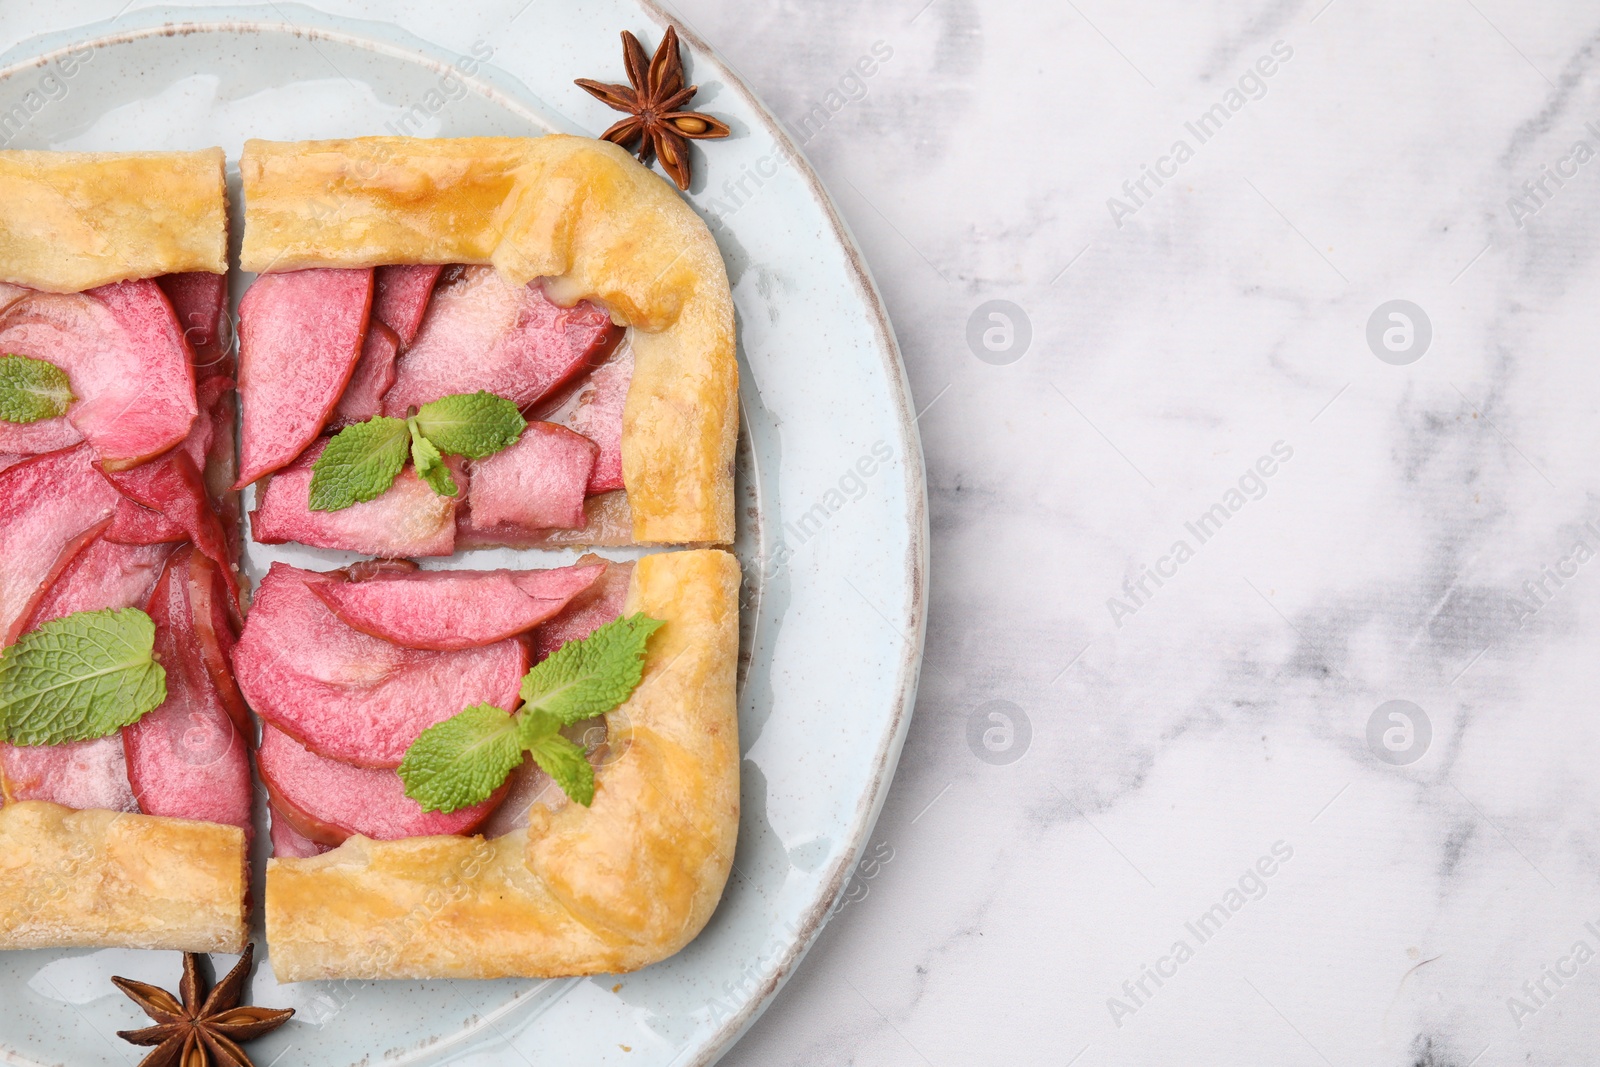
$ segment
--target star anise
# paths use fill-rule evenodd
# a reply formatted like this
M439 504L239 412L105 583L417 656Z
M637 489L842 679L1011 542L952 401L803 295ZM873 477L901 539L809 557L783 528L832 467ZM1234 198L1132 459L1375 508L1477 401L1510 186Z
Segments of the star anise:
M237 965L202 999L197 954L185 952L179 998L158 987L120 977L110 979L158 1024L144 1029L118 1032L118 1036L135 1045L155 1046L138 1067L254 1067L239 1043L257 1038L283 1025L294 1013L293 1009L275 1009L238 1005L251 967L254 945L247 945Z
M685 86L683 62L675 29L669 25L653 57L647 60L643 47L631 32L622 31L625 67L631 86L577 78L575 83L612 108L630 115L614 124L600 136L638 154L640 161L648 167L658 156L665 170L682 191L689 188L691 176L687 139L716 139L730 136L730 128L722 122L704 113L682 110L699 90L697 86Z

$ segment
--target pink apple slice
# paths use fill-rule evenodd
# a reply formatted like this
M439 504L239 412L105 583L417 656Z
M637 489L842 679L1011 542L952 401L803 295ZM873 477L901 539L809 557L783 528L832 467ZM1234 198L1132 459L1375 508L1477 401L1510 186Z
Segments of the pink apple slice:
M590 495L624 488L621 451L623 416L634 367L630 348L593 372L584 384L576 406L562 423L596 443L599 450L587 487Z
M394 770L362 768L322 757L306 749L287 734L266 725L257 755L257 768L276 813L282 814L301 835L316 843L336 846L355 833L378 840L471 833L494 809L505 796L504 785L483 803L449 813L425 812L418 803L405 795L403 782Z
M14 458L69 448L83 441L82 435L64 415L28 424L16 424L0 422L0 453L11 453ZM37 291L0 282L0 312L6 311ZM0 350L0 355L14 354L7 350Z
M173 447L186 437L198 412L188 350L170 304L154 280L118 283L75 295L36 293L14 303L0 318L0 353L25 355L51 362L67 373L76 399L65 416L74 431L93 446L105 465L114 469L134 465ZM61 446L68 434L55 419L23 426L4 425L0 432L0 451L37 452Z
M377 267L374 317L396 333L401 348L410 346L419 331L431 297L443 267L435 265L402 265Z
M439 496L407 466L384 495L338 511L312 512L308 505L314 463L326 445L319 441L292 465L274 475L264 489L258 490L257 509L250 515L254 540L268 544L297 542L315 547L347 550L375 556L406 557L449 556L455 549L457 498ZM455 464L458 484L466 483L459 464Z
M165 275L155 279L170 303L192 353L197 380L201 381L218 376L231 377L232 369L228 356L229 342L226 319L228 280L226 275L194 272Z
M13 423L0 421L0 448L21 455L35 455L70 448L82 442L83 436L65 415L29 423ZM26 354L0 351L0 355L11 354Z
M109 737L53 746L29 747L0 746L0 771L14 800L45 800L79 809L97 808L134 812L139 810L130 785L121 735L114 734ZM82 550L54 583L29 622L28 630L75 612L144 606L173 545L124 546L109 542L102 535Z
M528 662L527 643L515 638L478 648L447 652L404 649L346 626L306 584L326 579L276 562L261 584L233 657L236 680L249 705L262 717L320 755L360 766L390 768L398 766L411 742L427 728L478 702L513 709Z
M211 404L202 401L200 406L201 416L197 419L190 433L179 447L179 451L187 456L197 472L203 472L217 432L215 420L211 416ZM210 379L206 385L221 382L227 382L231 385L231 379Z
M599 449L592 441L568 429L550 423L530 422L515 445L471 465L467 523L479 535L503 530L579 529L585 524L584 497Z
M586 638L601 626L620 617L624 607L633 567L633 562L605 562L594 556L587 556L580 560L580 565L592 560L601 562L606 569L588 589L579 595L558 615L533 632L533 662L540 662L569 641Z
M557 549L629 546L633 544L631 509L625 489L608 492L589 496L584 501L585 524L580 528L531 530L508 526L492 527L481 532L472 526L466 508L459 509L458 516L456 550L495 547Z
M151 545L184 541L188 538L186 532L159 513L124 497L118 501L113 519L103 535L107 540L124 545Z
M523 763L513 770L507 781L507 791L504 799L476 831L487 839L493 839L530 825L532 808L537 802L554 811L565 804L566 797L534 760L526 758Z
M356 581L329 576L328 580L311 583L311 588L344 623L359 631L403 647L418 649L453 650L484 646L527 631L558 614L576 596L590 587L605 569L601 564L544 571L420 571Z
M506 397L524 409L586 368L600 363L622 333L599 308L586 302L565 310L547 299L539 285L513 286L505 282L492 267L465 267L453 272L435 291L419 334L398 361L396 382L384 401L384 414L403 418L409 409L447 395L485 390Z
M75 449L34 457L0 472L0 585L0 648L12 643L57 576L111 519L121 497L93 466L94 452L84 445Z
M26 297L39 291L27 287L0 282L0 312L3 312Z
M223 444L231 453L232 443L231 405L235 386L233 379L224 375L217 375L204 380L197 385L196 392L200 415L181 447L189 455L198 471L206 472L213 456L223 451Z
M218 564L233 596L239 596L238 581L230 562L226 534L218 517L211 507L203 478L186 451L175 449L159 459L123 471L105 471L105 477L127 498L142 506L158 512L186 535L205 556Z
M253 723L248 706L234 680L231 658L237 638L234 622L239 616L239 609L224 578L222 569L203 555L190 556L188 597L195 640L192 651L207 674L220 701L241 734L248 738L253 733Z
M206 400L208 389L215 387L217 391L206 409L212 426L212 433L203 464L197 464L202 473L208 496L223 525L231 558L238 559L242 534L238 494L232 488L237 471L235 435L236 395L232 378L214 378L201 385L198 390L202 401Z
M51 746L13 746L0 744L0 775L8 803L32 800L47 801L78 810L99 809L134 813L139 811L128 775L122 740L117 733L106 737Z
M44 453L72 447L82 441L82 435L64 415L28 424L0 423L0 453L10 453L17 457ZM0 312L6 311L37 291L0 282ZM0 355L28 353L14 353L9 350L0 350Z
M185 546L171 559L145 609L156 625L155 653L165 669L167 698L163 704L122 731L130 781L142 812L152 815L214 822L250 828L252 791L247 743L223 704L195 650L197 641L189 596L189 566L195 550Z
M79 401L68 411L69 418L96 450L104 467L120 470L161 454L187 436L198 414L189 350L171 305L153 279L119 283L87 291L83 296L95 299L111 312L117 326L118 359L107 369L111 374L98 393L78 393Z
M314 440L328 422L361 355L373 296L372 269L314 269L259 276L242 299L240 310L240 391L243 423L238 489L290 463Z
M395 364L399 351L399 339L392 330L381 322L373 321L369 327L360 357L330 422L330 426L335 428L366 421L381 413L383 398L395 380Z
M81 611L116 610L132 607L143 607L175 546L161 543L136 545L120 544L109 540L102 534L87 545L60 574L35 609L24 632L36 629L46 622Z

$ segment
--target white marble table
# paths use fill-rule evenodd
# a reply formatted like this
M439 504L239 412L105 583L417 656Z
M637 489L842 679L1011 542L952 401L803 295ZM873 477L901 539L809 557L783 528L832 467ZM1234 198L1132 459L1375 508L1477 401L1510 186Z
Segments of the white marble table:
M1600 21L1590 4L1476 0L1241 2L1034 0L762 3L680 0L675 7L793 126L864 246L893 314L920 408L934 531L931 620L921 698L897 779L844 911L727 1064L1122 1064L1491 1065L1593 1062L1600 995L1595 651L1600 639L1600 360L1596 356L1600 164Z

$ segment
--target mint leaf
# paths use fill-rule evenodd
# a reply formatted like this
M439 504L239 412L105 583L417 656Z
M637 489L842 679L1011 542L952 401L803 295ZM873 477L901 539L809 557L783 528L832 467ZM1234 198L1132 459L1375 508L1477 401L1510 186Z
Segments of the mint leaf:
M18 745L50 745L104 737L134 722L166 700L165 670L153 658L154 622L143 611L132 609L79 612L49 622L24 636L0 654L0 738Z
M420 803L425 811L453 811L482 802L494 793L524 758L518 722L504 710L485 704L471 706L449 719L428 728L410 745L398 769L407 796Z
M372 500L386 492L403 468L407 455L408 428L405 420L379 416L365 422L346 427L332 439L314 464L308 506L313 511L337 511L357 503Z
M26 424L64 415L74 399L68 377L61 369L49 362L25 356L12 354L0 358L0 421L21 424Z
M639 614L602 625L585 639L568 642L526 674L520 691L528 710L547 711L566 725L609 712L629 697L642 677L644 653L648 639L664 623Z
M449 497L457 496L458 488L438 448L420 433L416 418L407 420L411 436L411 456L417 474L439 495Z
M614 710L633 693L642 678L643 658L649 637L665 623L637 613L601 626L587 638L569 642L526 674L521 692L526 704L515 716L489 705L475 705L423 732L409 748L399 768L408 795L427 810L454 811L488 798L522 762L524 749L575 803L591 805L595 789L594 773L583 748L559 733L562 727Z
M516 443L528 423L512 401L485 391L447 396L422 406L414 418L420 433L442 452L479 460L500 451Z
M584 749L559 733L552 733L528 745L529 753L541 769L550 776L570 799L586 807L592 805L595 789L595 780L593 768L588 761Z

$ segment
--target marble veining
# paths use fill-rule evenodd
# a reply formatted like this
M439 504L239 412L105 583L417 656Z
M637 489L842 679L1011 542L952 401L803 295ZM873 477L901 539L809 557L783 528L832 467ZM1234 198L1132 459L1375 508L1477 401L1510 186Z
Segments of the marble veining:
M796 134L862 243L893 315L921 413L934 534L930 628L920 700L894 788L837 914L774 1005L725 1059L728 1064L1243 1063L1453 1065L1590 1063L1600 967L1594 648L1600 629L1600 517L1596 237L1600 230L1600 17L1575 2L1528 7L1503 0L1026 3L677 0L672 10L720 51ZM893 53L868 77L850 73L875 44Z

